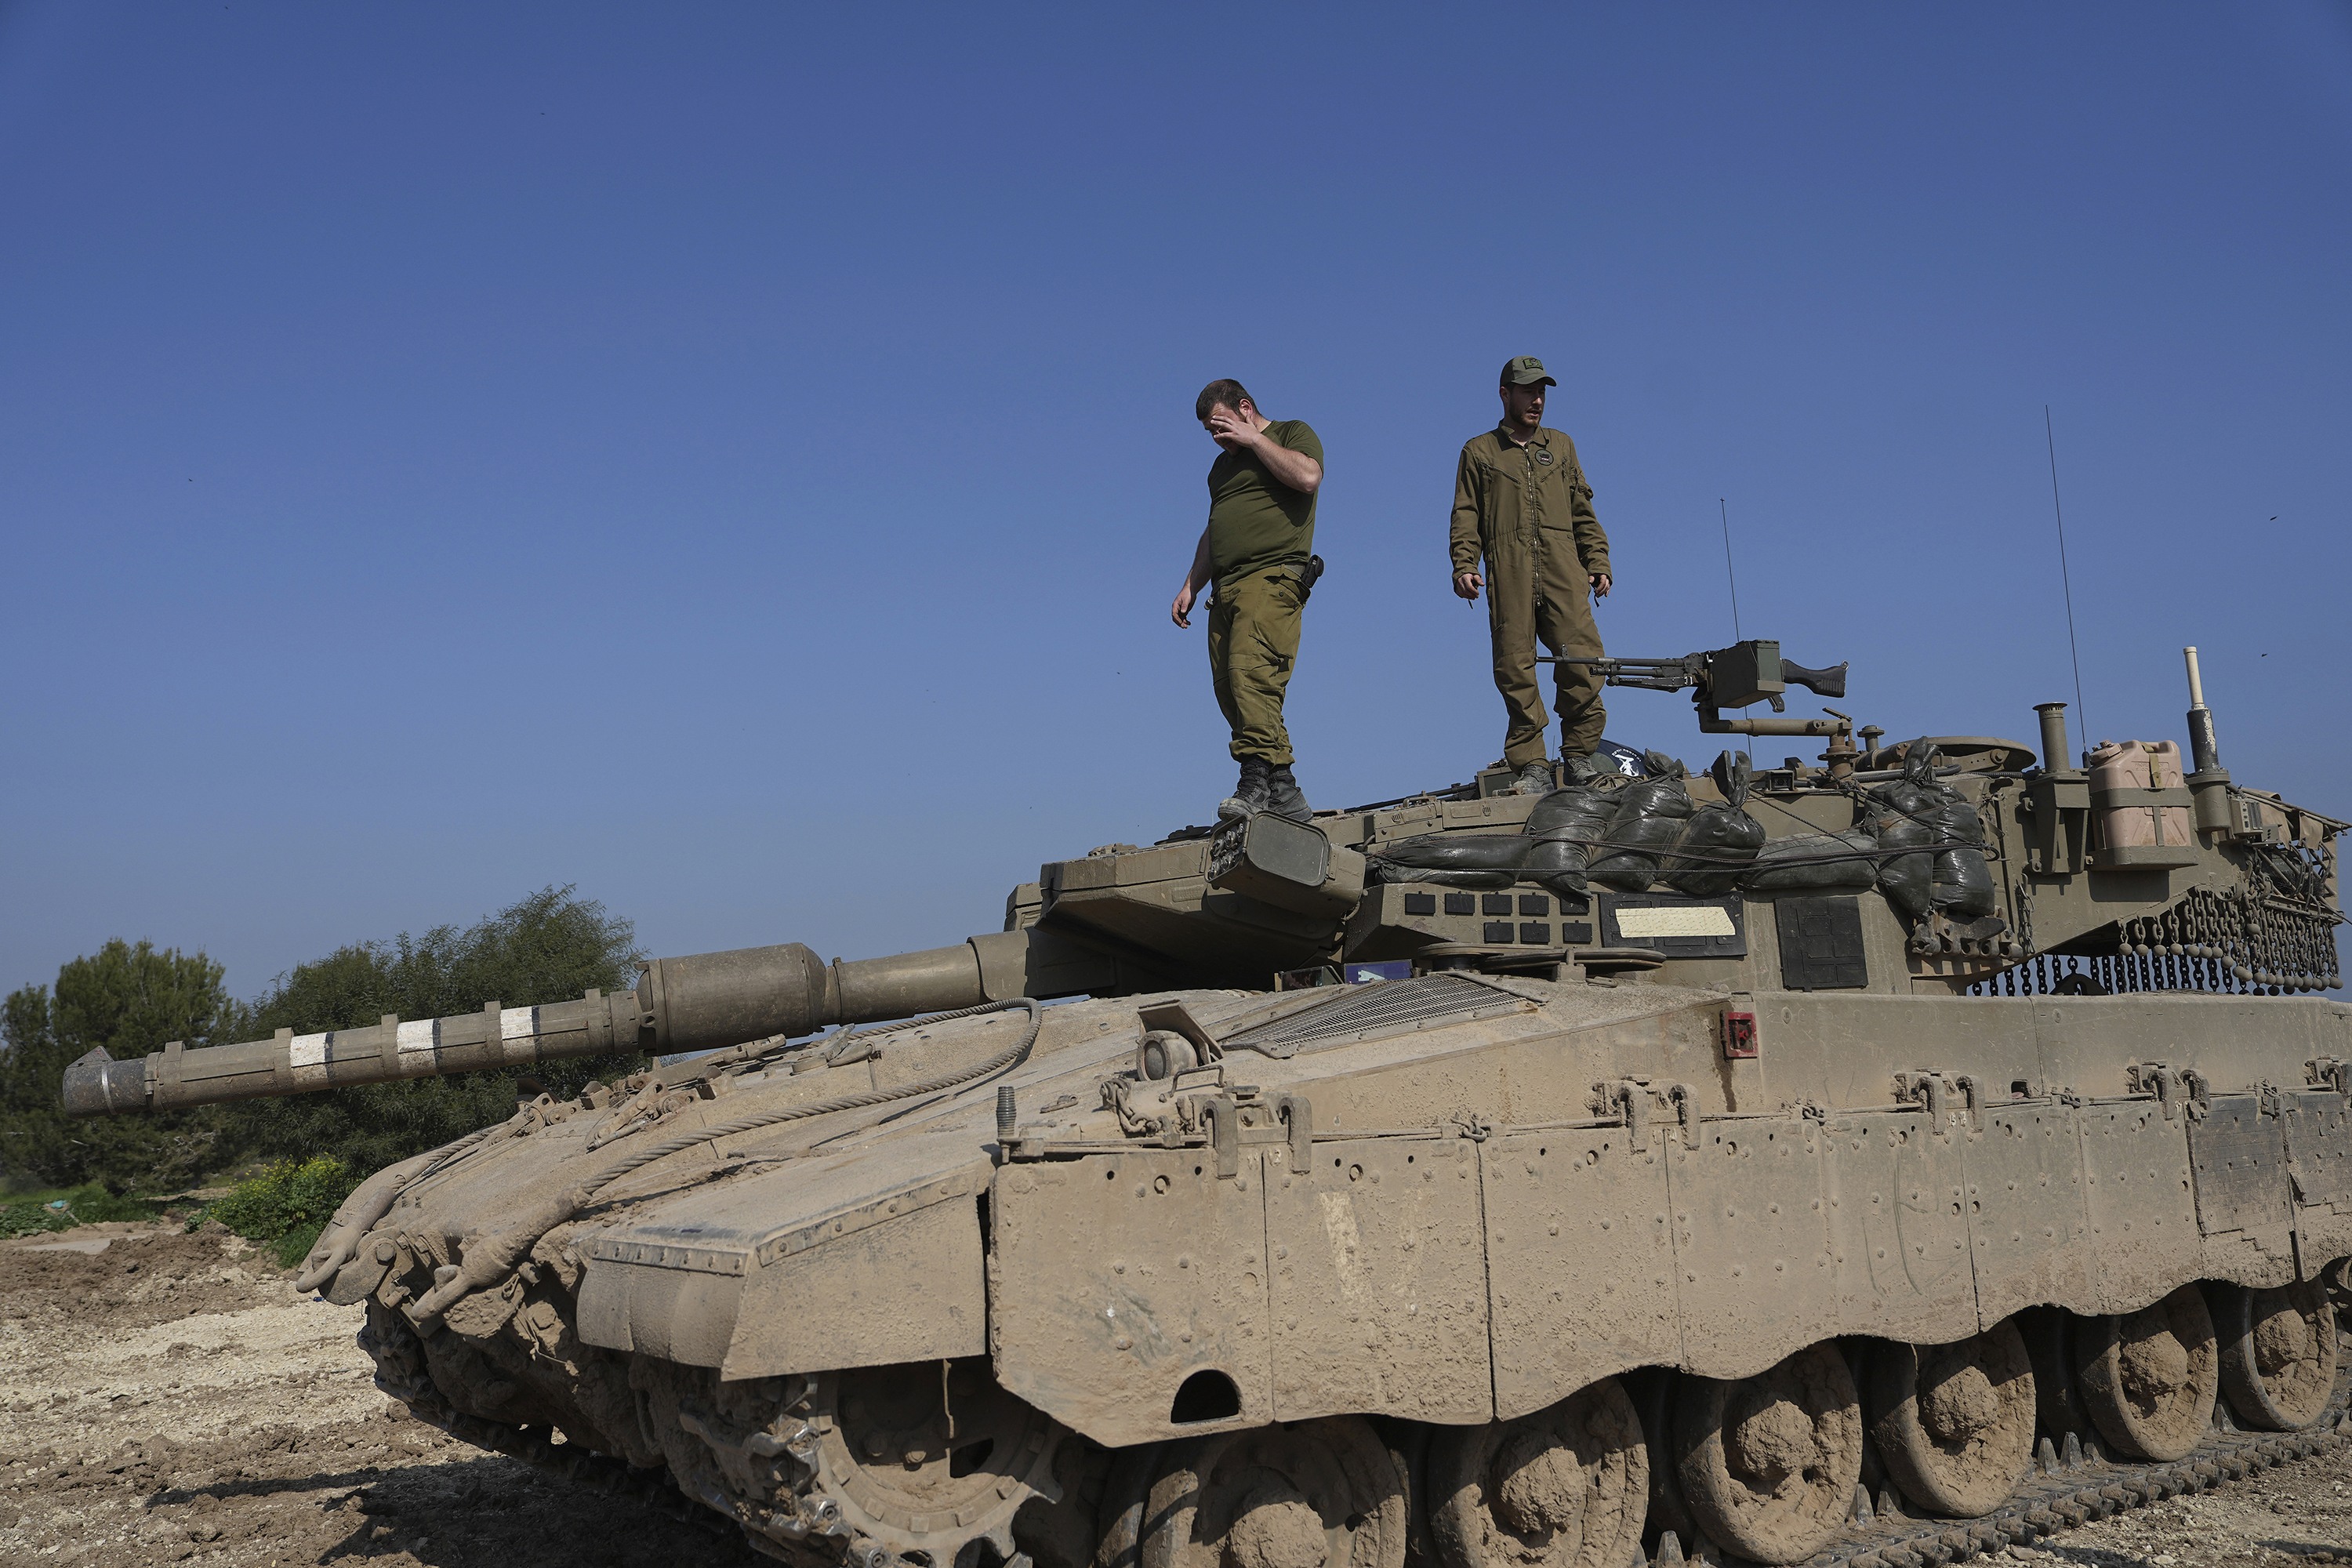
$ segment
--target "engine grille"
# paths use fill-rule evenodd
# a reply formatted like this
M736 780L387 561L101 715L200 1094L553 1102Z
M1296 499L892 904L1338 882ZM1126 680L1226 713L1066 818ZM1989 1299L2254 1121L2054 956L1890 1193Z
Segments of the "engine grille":
M1243 1031L1218 1042L1226 1048L1252 1049L1275 1058L1287 1058L1304 1045L1327 1039L1366 1036L1448 1016L1521 1011L1529 1006L1525 1001L1458 975L1441 973L1353 987L1347 996Z

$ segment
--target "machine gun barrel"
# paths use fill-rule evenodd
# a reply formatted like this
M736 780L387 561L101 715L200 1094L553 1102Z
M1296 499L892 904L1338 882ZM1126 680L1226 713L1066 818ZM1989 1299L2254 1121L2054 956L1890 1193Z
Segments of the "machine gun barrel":
M1667 690L1697 688L1694 700L1702 710L1744 707L1768 700L1776 711L1783 710L1782 695L1789 685L1800 685L1823 698L1843 699L1847 664L1820 669L1801 666L1782 658L1777 640L1750 638L1727 648L1694 653L1675 659L1543 655L1537 661L1592 668L1601 673L1606 685Z
M1705 678L1705 654L1696 654L1675 659L1623 658L1601 657L1538 656L1538 662L1580 665L1596 668L1607 685L1672 691L1702 684Z
M64 1110L79 1118L163 1110L622 1051L669 1054L702 1051L775 1036L798 1037L833 1023L864 1023L1026 996L1039 999L1112 990L1136 978L1122 961L1049 931L1034 929L976 936L953 946L872 959L825 963L806 945L792 943L654 961L634 990L522 1008L490 1003L476 1013L406 1022L388 1014L369 1026L192 1049L175 1042L142 1059L114 1060L101 1048L68 1065L60 1089Z

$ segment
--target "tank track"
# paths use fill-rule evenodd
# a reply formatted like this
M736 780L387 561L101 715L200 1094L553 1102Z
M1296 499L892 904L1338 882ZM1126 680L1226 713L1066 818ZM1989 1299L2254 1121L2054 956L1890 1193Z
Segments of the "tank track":
M709 1456L690 1492L669 1469L640 1468L570 1445L557 1446L535 1430L458 1412L439 1394L427 1373L422 1342L404 1323L391 1323L379 1307L357 1340L376 1363L375 1385L418 1418L467 1442L609 1494L635 1499L666 1516L722 1534L730 1520L761 1552L801 1564L847 1563L853 1568L885 1568L896 1554L851 1528L835 1503L822 1496L812 1445L758 1432L738 1439L713 1425L707 1411L681 1403L682 1426ZM1876 1506L1858 1492L1849 1533L1802 1568L1936 1568L2053 1536L2154 1502L2204 1492L2272 1468L2352 1445L2352 1367L2338 1377L2327 1411L2310 1426L2290 1433L2249 1432L2220 1425L2188 1457L2166 1463L2117 1462L2070 1435L2062 1450L2044 1436L2026 1482L2001 1508L1980 1519L1957 1520L1907 1516L1891 1489L1882 1488ZM784 1508L753 1500L729 1470L786 1461L795 1472ZM1701 1541L1687 1556L1670 1531L1646 1561L1650 1568L1745 1563Z
M1909 1517L1891 1489L1882 1489L1875 1509L1858 1494L1849 1533L1832 1548L1810 1559L1803 1568L1937 1568L2061 1533L2151 1503L2209 1490L2266 1468L2338 1449L2352 1442L2352 1372L2341 1373L2326 1413L2308 1427L2287 1433L2250 1432L2218 1426L2190 1455L2168 1463L2116 1462L2069 1435L2063 1451L2043 1436L2027 1480L2000 1509L1983 1518L1958 1520ZM1686 1562L1729 1565L1745 1562L1703 1544L1686 1559L1670 1531L1649 1560L1652 1568L1679 1568Z
M478 1447L507 1456L592 1489L635 1500L667 1517L723 1535L725 1523L688 1500L665 1468L642 1468L575 1445L555 1445L540 1430L457 1412L439 1393L426 1370L422 1342L405 1324L387 1324L385 1309L371 1305L369 1323L359 1331L355 1342L375 1363L374 1386L406 1408L412 1416Z
M541 1430L459 1412L432 1381L422 1341L395 1311L373 1303L356 1342L376 1362L375 1385L417 1418L467 1442L615 1496L630 1497L668 1517L724 1536L732 1523L753 1550L803 1568L884 1568L906 1558L863 1528L824 1483L817 1430L809 1418L817 1380L806 1376L763 1380L769 1423L745 1427L740 1412L726 1410L714 1387L716 1374L640 1356L631 1374L667 1461L663 1468L643 1468L572 1445L553 1445ZM957 1551L935 1568L963 1564L963 1549L981 1540L994 1547L999 1562L1013 1557L1009 1518L992 1532L959 1540L950 1528L935 1533Z

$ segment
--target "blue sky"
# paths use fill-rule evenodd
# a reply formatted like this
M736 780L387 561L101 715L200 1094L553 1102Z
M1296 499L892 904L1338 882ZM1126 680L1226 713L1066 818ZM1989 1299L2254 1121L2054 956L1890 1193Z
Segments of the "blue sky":
M213 952L240 994L346 941L471 919L551 881L606 901L659 953L796 940L849 957L940 943L998 925L1003 893L1045 860L1204 820L1232 782L1201 641L1165 619L1205 507L1197 388L1232 374L1326 445L1318 587L1289 705L1302 784L1318 805L1370 800L1467 777L1501 750L1481 616L1446 593L1444 532L1454 454L1493 418L1496 367L1532 352L1561 376L1549 420L1578 441L1620 574L1601 622L1613 653L1665 657L1732 641L1717 503L1728 506L1743 629L1810 663L1854 662L1849 710L1891 732L2034 736L2033 702L2074 699L2042 413L2054 421L2092 738L2181 736L2180 646L2200 644L2227 762L2240 779L2352 816L2352 750L2340 718L2352 318L2352 8L2334 5L1272 7L299 6L0 5L0 710L1 985L37 981L114 935ZM1616 692L1612 738L1707 757L1682 698Z

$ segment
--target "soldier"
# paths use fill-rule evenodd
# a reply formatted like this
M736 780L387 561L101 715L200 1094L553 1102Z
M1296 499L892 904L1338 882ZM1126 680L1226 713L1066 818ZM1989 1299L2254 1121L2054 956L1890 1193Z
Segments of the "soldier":
M1498 386L1504 413L1498 426L1466 442L1459 461L1450 543L1454 591L1472 603L1492 577L1488 604L1495 680L1508 713L1504 762L1519 772L1512 787L1522 793L1548 794L1556 784L1544 750L1549 721L1538 682L1535 645L1538 638L1555 656L1601 657L1603 649L1589 601L1608 595L1612 585L1607 538L1591 505L1591 492L1569 437L1541 425L1547 388L1556 384L1537 358L1522 356L1505 363ZM1600 676L1587 666L1555 665L1557 704L1563 726L1561 753L1570 783L1590 772L1606 724Z
M1230 753L1241 764L1237 789L1217 809L1221 819L1246 818L1264 811L1304 824L1313 813L1292 774L1294 757L1283 716L1284 697L1298 648L1302 608L1322 563L1312 552L1316 497L1322 477L1322 447L1314 431L1303 421L1268 421L1235 380L1212 381L1196 400L1196 416L1223 451L1209 471L1210 512L1189 573L1171 608L1175 626L1189 628L1189 614L1202 590L1214 583L1207 639L1215 697L1231 730Z

